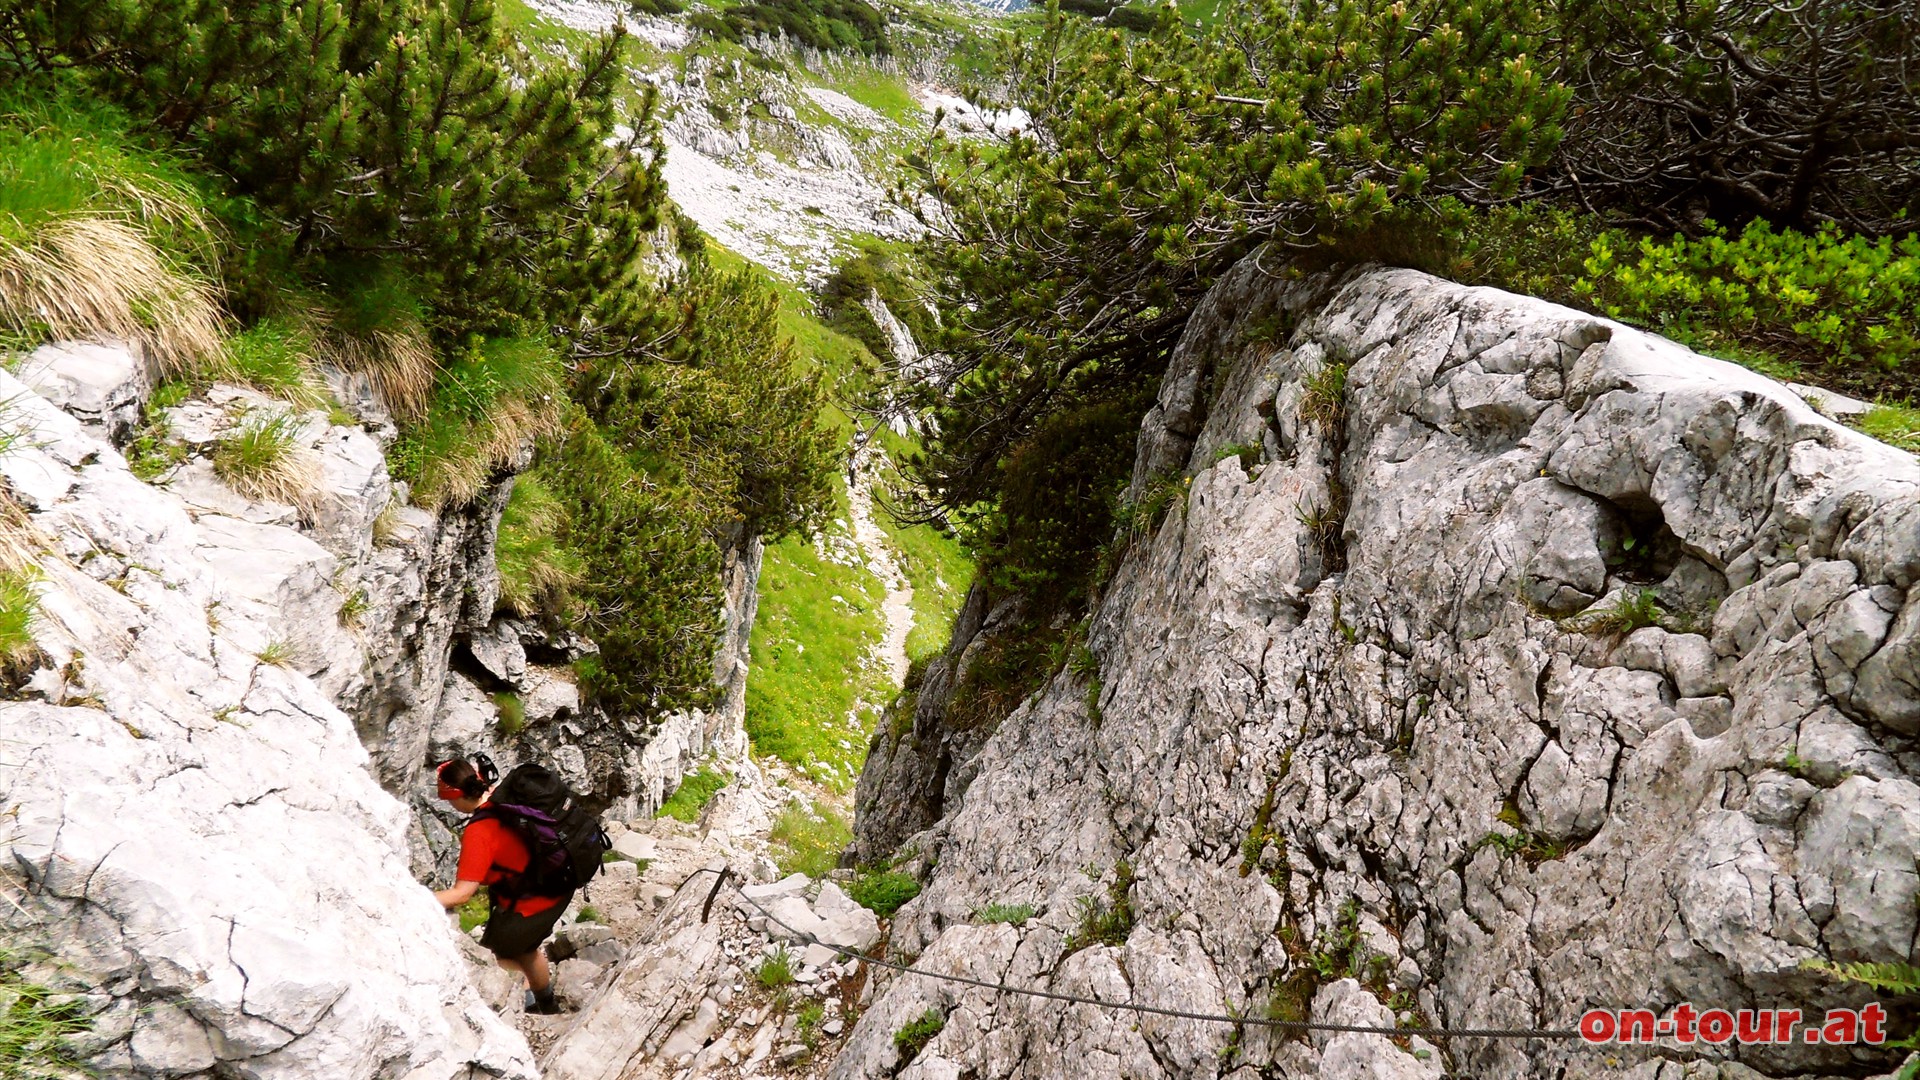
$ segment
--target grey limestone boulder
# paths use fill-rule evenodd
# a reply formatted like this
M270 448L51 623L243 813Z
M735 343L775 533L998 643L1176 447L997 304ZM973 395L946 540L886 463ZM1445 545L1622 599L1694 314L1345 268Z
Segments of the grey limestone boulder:
M1265 251L1222 278L1193 316L1139 437L1133 491L1172 479L1184 491L1152 534L1132 544L1101 597L1087 639L1101 686L1095 713L1084 677L1063 669L991 730L943 727L955 671L995 630L979 596L919 691L910 725L882 725L858 791L860 857L905 856L927 884L891 926L890 950L918 966L1066 993L1215 1014L1291 1009L1466 1027L1570 1028L1586 1008L1779 1005L1815 1012L1870 996L1807 967L1809 961L1913 963L1919 906L1920 462L1826 418L1785 386L1639 331L1551 304L1394 269L1298 275ZM891 1034L931 1006L948 1021L912 1068L986 1078L1267 1076L1510 1077L1867 1075L1892 1071L1891 1054L1800 1045L1646 1050L1619 1062L1562 1041L1447 1039L1424 1058L1376 1035L1312 1040L986 992L882 973L830 1074L848 1080L900 1070ZM1346 369L1338 424L1303 406L1309 381L1332 365ZM1088 920L1125 902L1124 934L1076 941ZM988 903L1033 906L1024 927L974 924ZM1338 490L1348 503L1330 529L1304 524ZM1308 961L1337 955L1342 982ZM1220 450L1260 446L1256 461Z

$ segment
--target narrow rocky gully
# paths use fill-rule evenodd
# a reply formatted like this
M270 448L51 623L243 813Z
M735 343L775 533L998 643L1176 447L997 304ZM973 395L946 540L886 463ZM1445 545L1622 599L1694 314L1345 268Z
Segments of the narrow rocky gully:
M790 928L851 949L867 951L881 941L884 929L873 913L849 899L840 882L779 875L768 835L788 803L798 800L851 816L851 797L813 783L800 770L748 754L717 763L733 776L691 824L664 817L607 822L617 858L586 888L557 930L552 948L558 992L568 1011L555 1017L519 1014L519 1024L551 1080L649 1080L653 1078L823 1075L868 990L864 970L821 945L807 945L741 898L749 895ZM867 446L854 455L850 469L850 532L868 570L885 585L885 633L865 659L897 691L907 672L906 640L912 623L912 590L874 517L873 482L886 463L882 452ZM497 1004L516 1011L512 980L490 977ZM718 870L734 875L708 905Z

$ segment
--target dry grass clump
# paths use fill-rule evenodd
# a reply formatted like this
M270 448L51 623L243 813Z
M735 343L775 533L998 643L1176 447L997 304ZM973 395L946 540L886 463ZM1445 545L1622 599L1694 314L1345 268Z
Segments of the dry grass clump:
M0 325L26 338L110 339L138 343L161 377L220 366L225 324L211 277L219 257L218 230L192 175L180 162L144 144L129 117L67 84L50 87L0 80Z
M414 503L428 510L466 502L478 495L501 468L514 462L534 441L560 432L564 386L560 360L548 345L530 339L492 339L456 358L440 371L427 412L408 426L388 456L396 474L410 481Z
M123 340L140 344L161 377L220 365L225 325L214 286L178 268L139 231L125 221L108 216L76 215L47 222L29 231L13 219L0 226L0 323L18 333L44 332L55 338Z
M398 420L416 420L430 407L439 366L423 325L416 323L362 333L345 332L330 326L321 326L315 340L321 357L346 371L363 373L370 379L376 393Z
M300 442L300 422L292 413L255 414L246 418L217 442L212 458L213 469L232 489L249 498L292 505L306 515L316 507L322 473L316 456Z
M559 410L518 399L497 400L485 418L470 425L445 446L445 452L424 459L414 490L414 502L430 510L467 503L479 495L500 470L516 460L528 445L559 432Z

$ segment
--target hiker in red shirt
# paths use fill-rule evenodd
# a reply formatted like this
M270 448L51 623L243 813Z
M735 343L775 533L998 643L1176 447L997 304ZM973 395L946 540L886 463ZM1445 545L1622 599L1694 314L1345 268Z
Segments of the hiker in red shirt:
M514 885L529 864L528 846L506 825L497 819L481 818L464 827L455 885L434 895L450 911L471 899L483 884L489 887L489 915L481 944L496 955L500 967L523 974L528 982L528 1012L558 1014L547 957L541 946L565 910L571 895L552 897L519 895ZM486 805L490 793L471 763L455 759L438 766L438 795L458 810L469 815Z

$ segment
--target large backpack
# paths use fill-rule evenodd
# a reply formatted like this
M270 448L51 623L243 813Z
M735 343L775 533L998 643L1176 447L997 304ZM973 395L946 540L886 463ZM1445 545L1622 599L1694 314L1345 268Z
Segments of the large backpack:
M551 769L529 762L513 768L494 790L488 804L475 812L473 820L495 819L514 831L529 850L527 869L491 887L493 895L509 898L528 896L560 897L586 884L600 869L611 842L598 819Z

